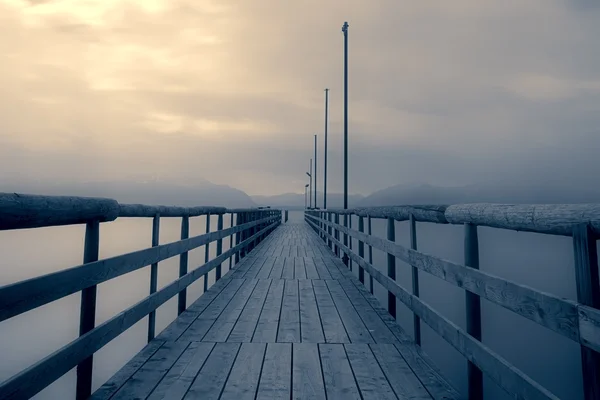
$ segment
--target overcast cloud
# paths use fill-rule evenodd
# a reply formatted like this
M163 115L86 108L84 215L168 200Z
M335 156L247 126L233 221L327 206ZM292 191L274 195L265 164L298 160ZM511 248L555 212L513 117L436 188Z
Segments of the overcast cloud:
M598 47L600 8L591 0L568 1L550 0L359 1L195 0L82 1L78 0L36 1L0 0L0 183L16 179L77 180L145 179L151 176L186 182L201 178L239 188L252 195L303 191L304 172L312 155L313 133L323 133L324 87L330 87L330 191L341 191L343 21L350 23L350 191L364 194L393 184L417 181L448 185L472 183L492 179L551 179L589 184L600 139L600 54Z

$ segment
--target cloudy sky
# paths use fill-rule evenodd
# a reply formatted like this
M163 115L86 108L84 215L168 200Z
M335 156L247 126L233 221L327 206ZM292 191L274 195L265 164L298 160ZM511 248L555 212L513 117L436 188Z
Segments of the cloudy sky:
M66 0L46 1L0 0L0 184L20 179L67 180L141 180L153 177L191 183L202 178L239 188L251 194L272 194L289 191L302 192L306 170L313 150L313 134L319 133L321 151L324 120L324 87L330 87L330 191L341 191L342 157L343 21L350 23L350 192L366 194L382 187L414 181L452 185L499 179L548 179L588 184L595 179L595 157L600 147L600 9L593 0L525 0L381 1L177 0Z

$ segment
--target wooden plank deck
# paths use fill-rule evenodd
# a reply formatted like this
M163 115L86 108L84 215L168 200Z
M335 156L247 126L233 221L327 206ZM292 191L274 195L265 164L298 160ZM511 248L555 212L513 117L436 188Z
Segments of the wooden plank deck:
M281 225L245 258L184 312L93 395L92 399L285 399L454 399L461 398L380 304L331 252L320 238L305 223Z

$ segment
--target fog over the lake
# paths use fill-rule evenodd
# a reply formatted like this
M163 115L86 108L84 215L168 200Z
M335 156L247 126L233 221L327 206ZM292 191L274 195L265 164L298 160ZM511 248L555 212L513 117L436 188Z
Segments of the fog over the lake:
M411 203L492 202L600 202L596 162L600 139L600 52L596 51L600 28L600 3L590 0L455 0L450 2L342 1L122 0L0 0L0 192L89 195L150 204L302 207L309 159L313 156L313 134L319 134L318 191L323 191L324 88L330 88L328 191L339 204L342 190L343 74L343 21L349 21L349 189L353 206ZM561 398L582 399L579 345L483 300L483 342ZM481 270L563 297L576 299L572 241L568 238L480 228ZM0 324L0 382L78 337L79 293ZM0 286L78 265L82 261L84 225L0 232ZM148 295L149 268L99 285L97 325ZM101 225L100 256L105 258L150 246L151 219L121 219ZM95 355L94 390L144 346L147 322L145 318ZM463 227L418 223L419 251L463 263ZM464 291L421 272L421 297L461 327L465 326ZM466 361L423 323L423 348L463 395L466 391ZM74 370L35 397L41 399L74 398ZM177 257L160 263L159 288L177 278ZM178 240L179 219L161 221L161 244ZM177 315L174 298L157 311L157 332ZM411 334L413 317L399 304L397 321ZM398 283L410 288L410 268L398 262ZM409 245L408 224L396 223L398 243ZM509 398L486 380L486 399ZM204 216L192 220L190 235L204 233ZM203 247L190 253L190 267L203 264ZM190 302L202 293L202 278L187 291ZM385 255L374 250L375 267L386 271ZM375 220L372 233L385 237L385 222ZM375 284L375 295L384 301L385 291ZM290 222L301 222L302 212L293 212Z

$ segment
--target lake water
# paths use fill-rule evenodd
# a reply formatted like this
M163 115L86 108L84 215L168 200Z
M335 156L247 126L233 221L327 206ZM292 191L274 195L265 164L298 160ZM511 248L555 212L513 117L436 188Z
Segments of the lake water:
M483 342L558 396L567 399L582 399L579 345L506 310L482 300ZM490 228L479 228L480 250L480 269L558 296L576 299L576 292L571 238L499 230ZM80 294L75 294L0 323L0 380L4 380L78 337ZM85 226L69 226L37 229L0 232L0 286L81 264ZM148 296L150 267L148 267L98 285L97 325ZM94 355L93 389L98 388L146 344L147 316ZM152 219L121 219L102 225L100 233L100 258L106 258L148 247L151 243ZM461 327L465 328L465 296L463 291L437 278L420 272L420 289L423 300ZM463 263L463 227L417 223L419 251ZM423 322L422 327L423 348L460 392L466 393L466 360ZM36 399L75 399L75 368L37 395ZM178 256L159 263L158 289L178 278ZM180 234L180 218L161 218L160 244L177 241ZM177 301L175 296L157 310L157 334L177 316ZM412 313L398 301L397 317L401 326L412 336ZM397 260L397 280L402 286L411 289L411 267ZM396 222L396 242L409 246L409 224ZM190 270L204 263L204 246L189 252ZM486 379L486 399L509 399L507 395ZM190 219L190 237L205 232L205 216ZM202 294L203 282L202 278L188 288L188 306ZM378 270L387 271L386 254L373 248L373 260ZM373 220L373 234L382 237L386 235L386 220ZM386 291L375 281L374 293L383 304L387 304ZM302 212L289 212L290 222L303 220ZM215 256L217 243L212 243L209 248L211 258ZM215 231L217 218L211 217L211 230ZM209 285L214 283L214 269L209 275ZM224 227L230 226L230 220L227 214L224 219ZM229 249L229 239L224 239L223 250ZM354 216L352 223L357 228L359 220ZM223 273L229 270L227 261L223 266ZM355 240L352 247L357 251L358 246ZM352 272L358 274L355 264Z

